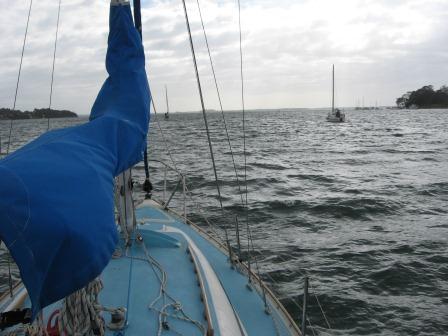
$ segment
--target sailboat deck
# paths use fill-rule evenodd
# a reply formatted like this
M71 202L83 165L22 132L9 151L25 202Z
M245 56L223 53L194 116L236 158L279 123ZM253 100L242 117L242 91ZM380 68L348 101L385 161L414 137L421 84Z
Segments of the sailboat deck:
M123 256L112 260L102 275L104 287L100 296L101 305L117 307L127 305L129 285L129 304L127 333L131 335L156 334L159 326L159 313L148 307L159 294L160 284L151 265L148 261L142 243L146 244L148 253L161 265L167 275L167 293L182 305L184 311L190 318L199 322L207 329L207 322L203 316L207 305L209 310L214 335L291 335L291 330L284 324L282 319L275 310L270 309L270 314L266 313L263 299L257 291L248 289L246 276L231 268L226 255L212 243L201 235L192 227L164 211L154 202L146 201L136 212L138 222L143 222L138 231L143 238L143 242L133 244L126 254L123 246ZM167 317L169 330L164 330L163 335L175 335L177 331L183 335L202 335L201 330L192 323ZM232 325L219 325L218 319L222 319L222 313L228 313L225 308L228 304L241 324L239 331L232 331ZM216 287L222 287L225 297L221 297ZM197 272L199 272L203 287L199 286ZM206 295L206 300L201 299L201 292ZM162 299L155 306L160 309ZM205 260L201 256L206 256Z
M240 267L231 267L228 258L212 239L199 231L194 225L185 224L181 218L165 210L157 203L147 199L136 211L138 226L131 246L125 247L122 239L116 252L100 277L104 286L99 295L99 303L108 309L127 308L127 326L121 330L111 330L106 327L106 335L208 335L234 336L243 335L299 335L297 328L283 311L281 306L268 294L267 299L268 313L262 296L253 284L249 290L247 277ZM43 310L43 320L46 321L60 308L61 302L56 302ZM160 311L164 305L176 303L166 310L166 324L162 325ZM111 313L102 312L106 325L111 321ZM26 298L21 306L30 308L31 302ZM166 283L165 294L161 296L161 282ZM3 308L11 302L5 302Z
M159 314L156 310L160 310L163 305L174 302L161 297L150 310L150 303L159 296L160 284L158 277L160 273L156 267L148 262L142 244L146 244L146 238L143 233L144 242L134 244L119 258L112 260L101 276L104 286L100 294L100 303L107 307L128 307L128 325L125 332L131 335L157 335ZM203 325L206 325L204 318L202 304L200 300L200 289L197 285L193 267L184 245L179 247L161 246L148 249L149 254L160 263L167 274L167 283L166 292L181 304L184 310L192 320L196 320ZM185 335L200 335L199 329L193 324L176 319L168 318L168 325L170 329L180 332ZM106 334L114 335L113 331ZM173 309L167 311L172 314ZM123 246L123 251L127 250Z

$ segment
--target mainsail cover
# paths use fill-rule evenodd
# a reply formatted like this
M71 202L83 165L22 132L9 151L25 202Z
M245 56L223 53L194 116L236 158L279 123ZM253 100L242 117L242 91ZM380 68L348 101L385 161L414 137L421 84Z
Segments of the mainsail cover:
M109 75L102 87L92 108L89 122L79 126L48 132L0 161L0 237L5 243L17 264L32 303L33 317L41 309L83 287L100 274L109 261L118 241L114 215L113 190L114 177L141 160L146 143L146 135L148 130L150 95L145 68L144 52L140 36L134 27L129 2L113 1L110 8L108 48L106 59L106 67Z

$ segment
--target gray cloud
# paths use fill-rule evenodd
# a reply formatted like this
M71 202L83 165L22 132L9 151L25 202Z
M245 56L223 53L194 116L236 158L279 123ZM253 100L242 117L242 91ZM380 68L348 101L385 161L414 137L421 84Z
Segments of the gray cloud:
M302 107L329 106L331 63L336 63L338 105L352 105L363 97L366 104L393 104L396 97L407 91L428 84L445 85L448 52L446 24L448 17L448 2L439 0L401 0L393 1L347 0L343 2L327 0L253 0L243 2L242 23L246 100L248 108ZM70 109L83 114L88 113L99 88L106 76L104 65L107 35L108 1L63 0L56 66L53 107ZM154 0L143 5L143 29L150 83L155 102L164 111L164 84L168 86L172 110L199 110L199 103L182 8L178 1ZM34 4L23 66L17 108L45 107L48 103L50 76L57 8L57 1L42 0ZM201 0L202 10L225 108L237 110L240 106L239 55L237 10L235 1L221 1ZM22 41L26 22L27 6L25 2L12 2L0 25L0 106L12 107ZM218 108L217 99L195 1L189 1L188 6L199 66L208 108Z

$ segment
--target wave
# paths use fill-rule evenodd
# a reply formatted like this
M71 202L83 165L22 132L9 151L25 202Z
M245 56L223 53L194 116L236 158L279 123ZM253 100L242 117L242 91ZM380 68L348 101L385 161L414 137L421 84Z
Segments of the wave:
M439 160L435 158L429 157L425 157L420 160L434 162L439 162Z
M420 187L417 193L420 195L435 196L448 195L448 182L438 182L436 183L432 183L424 185Z
M396 262L389 266L385 267L373 272L372 271L368 278L372 281L371 285L375 287L377 293L392 295L415 294L415 291L420 289L423 291L427 290L431 287L433 288L435 285L433 278L425 271L427 265L416 261L408 263L404 263Z
M274 170L285 170L291 168L280 164L269 163L263 162L265 163L251 163L251 166L253 166L265 169Z
M326 214L338 218L348 217L349 218L356 219L371 220L370 215L390 215L398 212L402 205L397 202L388 201L380 199L370 198L357 198L355 199L338 200L338 199L329 200L322 204L316 205L311 208L313 212L317 213Z
M314 215L341 218L346 218L366 220L371 220L371 215L388 215L398 213L402 205L401 203L372 198L358 198L354 199L331 199L323 200L323 203L308 202L301 200L274 200L266 202L258 202L255 207L259 209L263 209L268 212L280 212L285 213L299 211L304 211Z
M286 178L296 178L304 180L309 180L319 182L329 183L333 183L337 181L336 180L325 175L309 174L290 174L286 176L288 177Z
M364 193L361 190L357 189L352 189L351 188L343 190L344 193L351 194L356 194L358 195Z
M193 176L195 177L188 178L187 182L191 189L212 188L212 189L216 188L216 183L213 177L207 178L200 176ZM267 187L271 187L279 183L280 181L279 179L271 177L266 177L262 178L253 178L247 179L247 186L256 186L257 189ZM219 181L220 187L236 187L240 186L242 191L244 189L244 176L239 175L239 184L235 177L232 177L229 179L220 178Z
M434 154L439 152L436 150L402 150L394 148L387 148L380 151L387 153L400 154Z
M234 156L244 156L244 154L246 154L247 157L254 156L252 155L257 154L249 150L246 150L246 153L243 152L245 151L234 149L234 147L232 151L230 151L230 150L222 152L223 155L232 155L232 152Z

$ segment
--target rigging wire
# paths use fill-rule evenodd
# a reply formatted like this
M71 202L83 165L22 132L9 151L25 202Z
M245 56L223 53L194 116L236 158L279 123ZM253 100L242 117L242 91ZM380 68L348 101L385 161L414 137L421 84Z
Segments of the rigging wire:
M246 219L248 242L248 251L249 282L251 281L250 250L254 248L248 221L247 179L247 165L246 158L245 133L244 120L243 122L244 147L245 171L244 177L245 185L245 202L244 202L238 174L234 157L233 149L231 143L227 125L223 109L221 97L212 58L204 23L203 20L199 0L196 0L200 19L209 58L215 86L217 93L219 104L227 138L228 143L231 153L232 160L242 205L246 210ZM239 31L240 53L240 71L242 87L241 96L242 100L243 114L244 119L245 114L244 91L243 71L242 52L241 16L240 3L238 0L239 16ZM239 241L239 224L237 216L236 219L236 227L238 246L241 255L241 249ZM256 260L258 275L259 271L258 263ZM263 290L264 299L265 297L265 291ZM249 246L249 241L250 241L252 246Z
M158 113L153 99L152 98L151 103L153 107L155 116L156 116L155 120L161 134L165 148L175 169L179 174L183 175L180 171L174 158L162 127L158 118L157 117ZM192 191L187 187L187 193L190 199L196 207L199 214L209 226L212 231L218 238L222 239L213 228L218 226L212 224L204 214L202 209L197 201L193 197ZM222 113L223 113L223 110L215 73L210 51L202 18L200 7L198 1L198 7L205 38L213 73L219 101ZM248 232L248 242L251 241L251 248L247 250L260 253L254 249L252 235L249 227ZM223 114L223 119L229 143L231 147L230 137L228 135L227 126L225 121L225 117ZM318 303L329 328L330 326L319 301ZM243 113L244 111L244 93L243 80L242 82L242 91ZM260 272L257 258L254 256L258 275L259 277ZM299 304L292 299L289 300L301 310L302 308ZM314 329L308 317L307 320L314 335ZM266 274L273 283L277 283L267 272ZM240 48L241 64L242 62L242 49L240 43ZM241 66L241 76L243 79L242 66ZM241 37L241 24L240 26L240 39ZM318 297L314 294L317 301ZM286 261L282 258L279 258L283 261ZM238 184L239 190L241 186ZM303 275L303 272L298 271ZM247 180L246 182L246 189L247 187ZM247 195L247 188L246 190L246 197ZM241 191L239 195L242 195Z
M327 326L330 330L332 329L325 312L322 307L322 306L318 297L315 293L314 286L310 284L309 283L309 287L312 291L313 289L313 294L316 299L316 300L321 311ZM310 280L314 278L309 274L309 273L305 271L305 273L303 272L299 269L295 271L299 272L302 277L308 277ZM293 299L288 297L287 299L295 306L301 311L302 311L302 307ZM264 273L273 283L279 285L279 283L268 273ZM288 261L279 255L276 255L276 259L277 258L281 260L281 262L288 263ZM307 316L307 320L311 328L313 328L311 322ZM258 254L262 255L261 252L253 250Z
M241 11L240 0L238 0L238 17L239 39L239 44L240 66L241 94L242 112L242 118L243 140L243 145L244 167L244 175L245 197L245 213L246 225L248 244L248 259L249 275L251 268L250 253L249 242L250 236L250 232L248 216L248 198L247 175L247 160L246 143L245 120L245 112L244 89L243 61L242 44L242 40L241 17ZM249 282L251 281L250 274L249 276Z
M155 117L155 121L162 137L163 142L166 150L175 170L179 175L183 177L184 175L179 169L177 163L174 159L173 155L162 127L160 123L159 118L157 118L158 114L156 106L152 97L151 104L153 108ZM214 227L220 228L216 225L212 224L208 218L204 214L202 209L199 204L199 202L194 199L193 194L191 190L189 190L187 183L186 186L187 194L191 202L195 205L197 209L199 214L205 222L210 228L213 232L220 240L225 241L215 230Z
M184 175L179 169L177 164L174 158L166 137L162 127L160 123L159 118L157 118L158 114L156 106L153 97L151 99L151 104L153 108L155 117L155 121L162 137L163 142L166 150L171 161L177 173L183 177ZM190 201L195 205L197 209L199 214L205 222L208 225L215 235L218 238L222 241L228 241L222 238L221 235L216 232L214 228L215 227L222 230L219 226L211 222L203 212L202 208L200 207L199 202L194 199L194 196L191 190L190 191L186 183L186 190ZM146 166L145 169L146 171L148 164L147 158L145 158L144 162ZM148 75L148 83L150 81ZM146 150L145 153L146 156ZM148 173L149 176L149 170Z
M239 176L236 166L233 149L230 138L229 134L226 120L224 112L220 93L213 62L210 49L206 32L202 16L201 8L200 7L199 0L196 0L197 2L198 9L202 27L205 41L208 53L215 86L222 116L222 118L228 143L231 154L233 166L238 187L241 198L242 203L244 203L241 189L240 185Z
M13 108L12 110L14 111L16 106L18 90L19 85L22 66L23 62L25 45L26 45L26 41L31 13L32 7L32 0L30 0L30 4L29 6L26 26L23 43L22 48L20 61L18 74L17 79L14 99ZM8 270L8 279L10 296L13 297L13 283L11 271L11 263L9 251L7 248ZM13 124L13 119L11 118L8 138L8 142L6 154L9 154L11 141L12 132Z
M155 117L155 121L161 134L164 145L170 159L173 165L176 172L182 176L184 176L179 169L176 162L173 157L172 152L169 145L162 127L158 118L157 119L158 113L154 101L153 97L151 100L151 104L153 108ZM213 232L220 240L225 241L215 230L214 227L220 228L216 225L212 224L208 218L204 214L198 202L194 199L192 191L191 192L186 184L187 194L191 202L195 205L197 209L199 214L210 228Z
M185 0L182 0L185 15L187 30L188 30L190 46L192 54L193 61L197 82L201 105L206 131L208 142L215 180L221 211L224 218L224 210L222 202L222 199L219 182L214 155L207 118L200 80L196 58L192 37L188 16ZM229 240L228 231L225 225L224 227L225 237L229 252L230 263L233 264L232 249Z
M155 107L154 99L151 99L151 104L153 108L155 116L155 120L157 124L159 130L161 134L164 145L170 159L176 171L182 176L184 176L179 169L176 162L173 157L172 152L169 145L162 127L159 120L156 115L158 115L156 105ZM217 225L213 225L208 218L204 215L202 210L198 202L194 199L192 191L191 192L186 184L187 194L190 200L196 207L200 215L206 223L220 240L225 241L214 229L214 226L218 227Z
M303 308L295 301L291 298L288 297L287 299L290 300L291 303L298 308L300 312L303 312ZM310 319L307 317L306 316L306 321L307 321L312 331L314 336L314 330L315 328L311 323ZM273 283L279 285L279 283L273 279L273 278L269 273L265 273L265 274L272 282Z
M232 162L238 189L241 199L242 206L244 207L243 193L242 192L238 173L234 156L233 148L231 142L229 134L226 120L224 112L220 93L213 62L210 49L203 19L200 5L199 0L196 0L200 19L208 54L211 68L220 108L222 119L224 126L227 140L231 154ZM236 216L235 220L235 224L237 235L237 244L240 257L241 257L241 246L239 236L240 231L238 217Z
M224 241L220 234L214 228L222 229L220 227L210 221L205 214L199 203L194 199L194 195L187 185L186 190L190 200L196 207L198 213L209 227L217 239ZM155 121L162 137L163 142L167 153L177 173L183 175L178 168L177 163L174 159L172 152L167 140L163 129L157 116L159 115L155 106L153 98L151 103L153 107L155 116L156 116ZM291 298L288 298L289 301L301 311L302 307L295 301ZM268 273L264 273L270 280L274 284L280 284ZM314 327L307 316L307 321L313 332ZM255 250L252 244L252 250L257 253L261 255L261 252ZM283 262L287 262L286 260L279 256L276 257L280 258ZM305 276L305 274L299 270L300 275ZM260 273L258 265L257 266L258 276ZM325 314L320 304L318 303L320 305L322 313ZM327 324L330 330L330 327L328 323ZM254 258L257 262L256 256ZM316 300L318 300L315 294ZM324 332L321 329L320 332ZM310 288L312 287L310 284Z
M244 176L245 184L246 221L248 241L248 249L249 282L251 281L250 250L254 248L248 221L248 210L247 187L247 168L245 134L245 115L244 92L243 67L242 56L241 16L240 3L238 0L239 18L240 51L240 71L242 87L241 98L242 98L243 114L243 125L244 147L244 164L245 172ZM220 194L219 185L216 172L216 167L214 161L210 138L208 130L207 121L205 116L205 112L197 67L192 39L188 21L188 17L186 8L185 1L183 0L184 9L186 17L188 32L189 30L190 46L192 51L195 68L203 111L210 148L212 156L212 159L217 187L220 200L221 210L222 208L222 204ZM197 0L198 8L205 39L208 53L211 65L218 96L226 131L228 141L231 149L231 144L224 115L215 73L208 41L206 34L199 3L199 0ZM266 309L267 309L266 295L264 287L262 286L264 300ZM229 247L229 253L231 253L230 246L228 239L227 230L225 230L226 239ZM239 182L235 162L234 165L237 178L237 182ZM258 275L259 271L258 263L256 260ZM238 183L241 197L242 197L241 190ZM239 231L237 223L237 236ZM234 158L232 154L232 159L234 162ZM250 242L252 246L249 245Z
M319 299L318 300L318 296L317 296L314 291L313 294L315 297L319 307L321 311L325 321L328 327L328 329L331 329L331 327L326 315L323 309Z
M182 174L178 168L177 164L173 157L167 141L163 130L157 117L158 114L157 111L154 101L153 97L151 100L151 102L154 112L155 116L155 120L160 131L165 147L166 150L175 169L178 173L182 175Z
M22 48L20 61L18 75L16 85L14 100L13 107L13 111L15 110L19 85L22 66L24 55L24 53L26 42L28 31L29 24L31 13L33 0L30 0L30 2L26 26L23 43ZM10 126L8 139L8 143L7 150L6 154L9 154L10 148L11 139L13 123L13 119L11 119L10 122Z
M241 13L241 7L240 0L238 0L238 16L239 38L240 69L241 91L242 115L243 141L244 170L245 199L245 211L247 242L248 262L249 274L249 278L248 280L251 284L251 247L254 252L254 249L252 235L249 223L248 204L248 195L247 172L247 162L246 139L246 124L245 111L244 88L243 58L242 43ZM254 256L257 269L257 273L259 274L258 262L255 255ZM263 286L263 295L266 307L266 294Z
M52 101L53 88L54 80L55 63L56 57L57 48L58 36L60 18L61 4L61 0L59 0L58 7L58 11L55 36L54 48L52 65L51 82L50 88L49 105L49 112L51 111ZM48 115L47 122L47 131L49 130L50 126L50 119Z
M207 37L200 7L199 0L197 0L198 9L201 21L203 31L208 53L213 75L221 111L226 132L227 138L232 155L232 159L238 184L238 188L240 193L242 204L244 207L244 203L235 162L233 152L223 109L215 72L212 59ZM245 172L245 184L246 188L245 192L246 212L246 222L248 229L248 248L249 282L250 280L250 249L254 249L250 230L248 222L247 203L247 164L246 159L245 140L244 136ZM242 86L242 93L243 115L243 119L245 114L244 99L243 73L242 58L242 45L241 30L240 5L238 0L239 14L239 22L240 44L240 57L241 61L240 66L240 70ZM266 306L266 295L265 290L263 286L261 286L263 289L263 295ZM237 227L236 225L237 233L237 237L239 235L238 221L236 217ZM256 259L257 271L259 275L259 269L258 262ZM244 123L243 121L243 130L245 130ZM249 246L249 242L250 242L252 246ZM184 4L184 10L185 8L185 2ZM245 131L242 132L245 134ZM191 33L190 38L191 40ZM192 47L192 41L191 44Z

